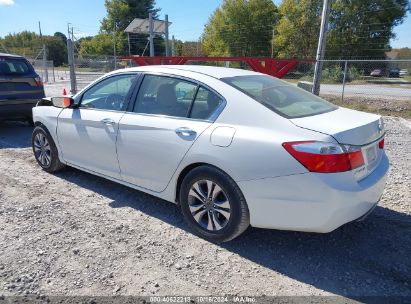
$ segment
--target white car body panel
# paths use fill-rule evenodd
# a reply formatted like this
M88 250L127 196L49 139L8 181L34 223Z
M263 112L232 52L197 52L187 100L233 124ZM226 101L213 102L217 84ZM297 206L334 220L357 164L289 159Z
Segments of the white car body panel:
M290 120L297 126L331 135L341 144L362 145L375 141L382 136L383 126L379 126L380 116L344 108L339 108L337 110L318 115L294 119Z
M35 107L32 109L33 115L33 121L41 124L47 127L48 130L53 139L56 144L59 154L60 155L61 155L61 151L58 143L57 130L57 120L59 115L62 111L63 109L62 108L52 107Z
M124 73L141 72L180 76L200 82L219 93L225 100L225 107L215 121L198 120L145 114L99 110L60 109L48 106L33 108L33 117L36 124L42 123L50 132L57 145L61 161L80 169L109 179L175 203L178 198L177 188L180 175L186 168L198 164L212 165L226 172L238 185L244 194L249 208L251 225L257 227L320 232L328 232L363 215L377 203L383 191L388 168L388 161L383 150L379 154L371 169L359 177L356 171L329 174L311 173L281 146L285 142L310 140L334 143L365 145L383 136L379 116L341 108L327 113L303 118L288 119L273 112L240 91L217 78L258 74L243 70L196 66L148 66L116 71L105 76ZM186 128L195 132L195 136L180 136L174 132L180 128ZM109 117L114 123L107 126L100 121ZM81 96L81 91L74 98Z
M120 170L116 150L116 144L119 122L124 113L122 112L97 110L93 109L64 109L61 113L58 119L58 123L57 134L61 151L61 158L67 163L99 173L116 178L120 178ZM103 123L106 118L108 123ZM109 123L110 119L113 123Z
M273 178L241 182L237 183L245 195L247 202L252 202L252 212L250 212L250 223L253 227L325 233L330 232L344 224L358 219L374 208L381 196L386 180L389 164L385 154L379 166L370 176L359 182L354 181L353 172L347 172L330 174L310 173Z
M232 127L227 127L221 126L214 128L214 129L210 136L210 143L213 145L222 147L226 147L230 146L233 140L235 133L236 129Z
M121 174L121 178L125 181L156 192L163 192L181 161L194 142L211 123L209 122L186 119L178 119L170 117L155 115L148 115L133 113L126 113L120 122L117 143L117 151ZM195 134L187 133L176 134L176 130L183 129L195 131Z

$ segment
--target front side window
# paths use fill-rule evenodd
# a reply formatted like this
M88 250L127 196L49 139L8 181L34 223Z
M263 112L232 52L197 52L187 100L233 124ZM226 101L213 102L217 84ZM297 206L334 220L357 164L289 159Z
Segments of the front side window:
M304 90L291 85L274 77L260 75L252 76L240 76L227 78L223 78L222 80L246 94L273 111L287 118L295 118L315 115L332 111L338 108L336 106L324 100L319 97Z
M166 76L146 75L143 80L137 97L137 101L134 110L135 113L153 114L180 117L187 117L189 111L193 100L196 94L198 86L190 82L180 79Z
M106 79L98 83L84 93L80 105L81 108L89 108L98 109L115 110L120 111L124 109L127 96L133 85L136 75L117 75Z

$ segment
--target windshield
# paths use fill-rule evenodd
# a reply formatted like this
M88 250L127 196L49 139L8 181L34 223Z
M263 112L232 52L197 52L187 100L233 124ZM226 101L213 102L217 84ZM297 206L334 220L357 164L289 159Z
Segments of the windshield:
M23 75L30 74L32 71L31 67L28 64L24 59L1 58L0 58L0 75Z
M238 89L273 111L287 118L296 118L315 115L335 110L338 107L322 99L317 96L297 87L291 85L274 77L261 75L252 76L241 76L226 78L222 78L221 80Z

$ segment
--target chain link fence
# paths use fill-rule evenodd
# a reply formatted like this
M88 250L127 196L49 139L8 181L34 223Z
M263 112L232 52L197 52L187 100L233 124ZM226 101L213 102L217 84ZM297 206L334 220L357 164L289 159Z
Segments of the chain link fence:
M324 60L323 64L320 95L328 100L339 103L348 103L353 102L367 104L376 104L375 109L385 108L396 111L402 107L411 107L411 59L409 60ZM115 70L134 66L133 62L126 60L122 60L113 56L81 56L75 55L74 64L76 88L77 92L106 73ZM311 92L314 72L315 61L302 61L282 79ZM50 86L52 95L61 95L64 87L68 93L71 87L69 67L57 67L48 71L49 75L49 82L55 81L54 86ZM235 67L249 68L243 64ZM215 63L221 66L225 63Z
M56 82L56 77L57 77L54 65L54 62L51 60L33 59L27 58L27 59L33 66L35 70L39 75L45 83L52 83Z
M324 60L323 64L320 93L321 96L339 100L342 102L356 99L365 101L370 100L403 101L411 101L411 60ZM307 90L311 91L314 73L314 62L302 62L293 70L284 77L285 80L295 84Z
M93 81L107 73L115 70L120 69L126 68L132 66L129 61L125 60L121 60L117 57L113 56L92 56L75 56L74 59L75 70L76 78L77 90L80 90L86 86Z

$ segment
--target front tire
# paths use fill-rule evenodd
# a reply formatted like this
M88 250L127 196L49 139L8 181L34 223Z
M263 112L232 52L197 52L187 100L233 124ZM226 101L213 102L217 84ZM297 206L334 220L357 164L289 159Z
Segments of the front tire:
M57 149L55 144L51 136L47 130L42 126L38 126L33 130L32 137L32 147L35 158L38 164L46 171L50 173L56 172L64 168L66 166L60 162Z
M189 172L183 179L180 189L179 201L183 215L186 221L196 234L203 238L216 243L227 242L237 237L247 229L249 225L249 210L242 192L232 178L222 171L216 168L209 166L200 166Z

